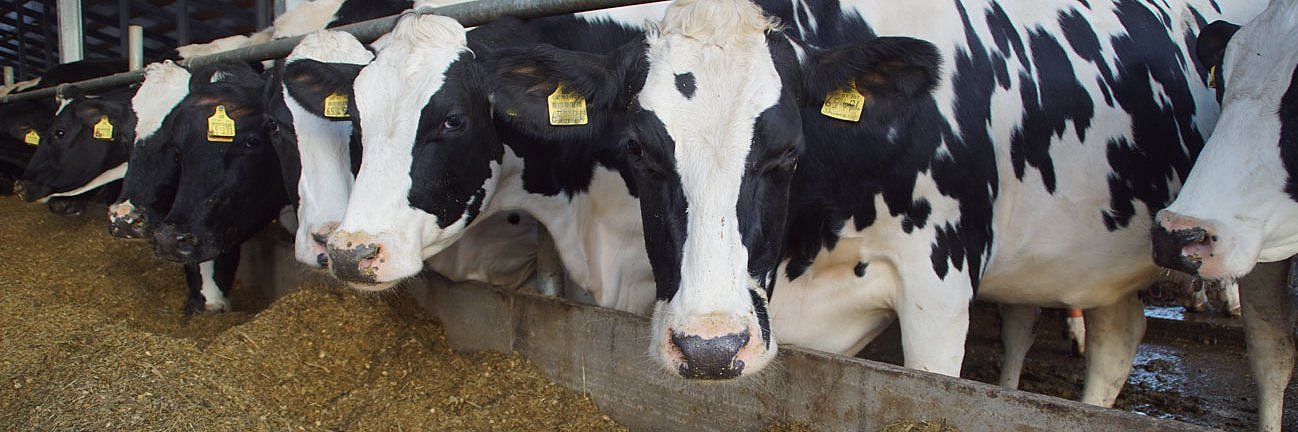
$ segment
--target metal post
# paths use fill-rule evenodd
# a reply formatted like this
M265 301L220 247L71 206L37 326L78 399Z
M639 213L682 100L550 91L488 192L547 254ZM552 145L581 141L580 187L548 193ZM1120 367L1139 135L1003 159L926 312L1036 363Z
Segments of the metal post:
M83 20L80 0L58 0L58 15L60 50L60 63L68 63L78 61L84 58L83 46L84 42L83 33Z
M273 6L274 10L273 13L274 17L278 17L283 14L288 9L286 4L287 0L273 0Z
M25 76L30 72L27 63L27 49L24 36L26 20L23 10L22 2L15 2L13 5L13 10L16 19L15 34L18 47L18 75Z
M190 32L189 23L190 25L189 15L188 0L177 0L175 4L176 8L176 17L177 45L181 46L190 44Z
M129 36L126 30L130 25L130 10L131 0L118 0L118 24L120 48L123 55L128 56L130 52Z
M9 86L13 85L15 81L14 76L14 71L13 67L9 66L3 66L3 82L5 86Z
M254 2L256 25L259 30L267 27L270 25L273 18L268 0L257 0Z
M128 28L128 60L129 70L133 71L143 68L144 50L143 30L142 26L136 25L130 25Z

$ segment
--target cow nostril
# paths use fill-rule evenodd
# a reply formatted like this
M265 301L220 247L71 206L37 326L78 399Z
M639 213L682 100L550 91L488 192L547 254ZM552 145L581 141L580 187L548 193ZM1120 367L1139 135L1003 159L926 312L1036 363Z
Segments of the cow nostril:
M195 244L195 239L193 235L186 233L182 233L174 235L174 241L178 252L185 255L189 255L194 252Z
M328 255L325 253L319 253L316 258L317 264L321 267L327 267L329 262Z
M686 336L672 331L671 342L681 352L684 362L677 370L683 377L697 379L725 379L737 377L742 373L745 365L743 361L737 359L738 354L749 342L748 332L735 333L708 339L697 336Z

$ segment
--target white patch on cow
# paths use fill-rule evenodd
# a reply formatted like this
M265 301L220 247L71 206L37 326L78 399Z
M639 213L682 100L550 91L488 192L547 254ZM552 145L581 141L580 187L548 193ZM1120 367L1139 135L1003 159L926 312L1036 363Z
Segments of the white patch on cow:
M668 2L659 2L657 3L626 6L583 12L573 14L578 18L588 22L598 22L603 21L617 23L629 28L641 28L645 23L661 19L667 8Z
M81 186L65 192L54 193L37 200L40 203L45 203L51 198L69 196L76 196L111 182L124 178L128 165L127 163L123 163L115 167L105 171Z
M145 70L145 79L132 99L131 107L137 118L135 137L137 143L152 136L161 126L164 119L189 92L189 82L191 75L187 70L169 60L148 65Z
M656 113L675 143L675 162L688 208L679 287L675 297L655 307L653 353L669 370L676 370L669 342L671 332L709 339L739 332L750 334L750 346L761 344L749 291L760 286L747 272L748 254L739 231L737 201L757 117L780 100L782 84L768 51L765 35L774 26L753 3L726 0L700 1L678 0L668 9L659 34L648 34L648 60L650 65L639 101L643 109ZM744 372L761 369L774 353L774 343L771 350L745 349L737 357L748 365ZM686 98L675 87L675 74L690 72L697 77L696 97Z
M201 284L200 293L204 298L205 310L209 312L222 312L230 310L230 305L223 292L214 279L215 275L214 261L207 261L199 264Z
M295 237L295 256L298 261L312 267L320 266L316 257L326 252L323 246L313 240L313 234L326 234L343 219L354 179L350 170L351 164L349 143L352 131L352 123L348 121L331 121L308 111L284 88L283 97L293 118L301 164L301 173L298 182L298 192L300 197L299 220ZM306 36L287 58L288 63L306 59L329 63L367 64L375 57L351 35L345 32L321 31Z
M313 0L315 1L304 2L284 13L274 20L273 27L272 39L278 39L302 35L326 28L327 24L335 19L336 13L345 0Z
M1280 261L1298 253L1298 205L1284 190L1288 175L1280 157L1280 98L1295 84L1292 80L1298 55L1291 47L1298 42L1298 8L1275 1L1269 8L1235 34L1225 52L1221 78L1225 86L1220 119L1188 177L1178 198L1159 215L1158 223L1170 230L1200 226L1218 239L1212 245L1212 257L1205 260L1198 273L1205 278L1235 278L1250 272L1255 263Z
M207 43L193 44L177 47L176 50L181 59L188 59L196 57L209 55L266 42L271 39L271 34L268 30L264 30L248 35L235 35L217 39Z
M344 219L331 241L361 235L380 241L386 251L386 261L376 279L380 281L397 280L417 273L422 267L422 260L437 253L458 238L467 224L466 217L453 221L438 221L437 217L410 206L407 198L411 189L412 150L422 108L444 83L447 70L467 48L465 29L453 19L432 15L410 15L402 18L384 40L375 60L360 72L353 87L355 104L360 115L364 146L362 164ZM492 163L493 175L484 186L490 192L499 177L499 165ZM450 225L443 230L438 223Z

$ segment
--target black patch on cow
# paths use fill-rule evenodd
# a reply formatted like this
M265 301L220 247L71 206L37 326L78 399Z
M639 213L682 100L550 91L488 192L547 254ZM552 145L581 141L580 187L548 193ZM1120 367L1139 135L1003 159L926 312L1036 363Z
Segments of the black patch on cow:
M283 183L289 198L289 202L296 206L300 200L298 192L298 185L301 174L301 159L297 143L297 138L292 114L288 107L284 97L283 86L284 60L276 60L275 65L269 72L269 79L263 95L267 102L267 112L269 135L269 139L276 153L280 164Z
M1047 191L1053 194L1057 186L1054 165L1049 153L1052 140L1062 136L1068 123L1072 123L1079 140L1084 140L1094 113L1094 107L1089 94L1078 80L1069 60L1069 54L1052 35L1037 31L1029 31L1028 42L1033 54L1032 62L1036 68L1037 76L1035 80L1027 73L1020 73L1020 93L1023 106L1023 117L1019 127L1012 132L1010 149L1011 159L1016 177L1024 179L1026 164L1037 168ZM1070 14L1061 14L1061 25L1078 25L1077 21L1085 19L1070 19ZM1073 47L1096 42L1080 37ZM1065 31L1066 36L1070 32L1077 33L1075 29Z
M67 87L64 96L69 98L67 104L54 118L46 129L40 132L41 142L23 173L24 199L30 201L44 197L52 193L65 192L81 187L108 170L128 161L135 123L135 117L130 107L130 99L134 92L134 88L121 88L100 96L87 96L75 87ZM106 117L114 127L110 140L93 138L93 127Z
M765 110L756 120L753 127L754 133L740 186L736 209L742 242L748 253L747 269L751 276L763 284L768 296L775 278L771 275L781 259L781 247L788 213L787 206L770 204L788 202L790 184L803 144L799 114L791 92L786 90L780 103Z
M768 312L766 302L760 297L756 291L750 289L748 291L750 295L750 299L754 307L755 314L761 331L762 340L765 348L770 349L771 334Z
M675 85L679 92L688 99L692 99L697 89L694 74L687 72L686 73L676 74L675 77Z
M328 28L346 25L377 18L398 14L411 7L411 0L345 0L334 14L334 19L327 24Z
M635 119L624 143L632 166L636 171L634 176L640 195L642 220L645 232L646 251L654 274L657 288L656 298L661 301L670 301L679 290L684 241L688 235L686 222L688 206L674 158L675 144L660 119L651 111L640 111L633 114Z
M1225 78L1224 52L1229 42L1241 26L1224 21L1216 21L1202 28L1194 42L1195 50L1195 56L1191 56L1200 68L1206 85L1208 77L1208 68L1217 67L1216 86L1214 90L1217 101L1221 102L1226 87ZM1202 24L1202 18L1199 19Z
M1114 100L1132 117L1131 141L1123 139L1110 140L1107 146L1107 158L1113 173L1109 176L1110 208L1100 215L1110 232L1127 226L1136 212L1135 203L1142 203L1151 215L1166 206L1173 197L1170 182L1174 179L1185 179L1204 142L1204 137L1195 124L1196 104L1184 70L1188 63L1180 47L1160 21L1160 15L1155 15L1144 2L1124 1L1117 4L1117 16L1129 34L1113 38L1112 43L1116 57L1112 64L1121 69L1099 68L1113 92ZM1150 80L1157 82L1162 90L1164 103L1158 103Z
M413 161L410 170L412 185L408 197L410 205L437 217L438 225L445 228L463 219L468 223L474 220L486 203L486 183L492 174L490 167L491 162L499 163L503 157L503 149L497 145L483 145L498 142L485 92L481 85L483 71L473 62L471 54L465 53L446 70L445 86L435 92L421 111L412 152Z
M758 0L754 1L770 16L780 17L785 25L795 31L804 30L797 36L802 40L823 48L832 48L854 43L875 37L876 33L864 20L854 13L844 14L839 1L822 1L790 2L786 0ZM816 28L796 28L795 21L808 25L814 18L816 23ZM793 14L797 14L796 21Z
M345 63L329 63L308 59L300 59L288 63L284 68L283 76L284 86L291 97L309 112L319 117L334 121L350 121L350 118L332 118L324 116L324 102L327 97L336 93L348 96L349 112L355 112L355 104L352 92L354 80L365 65Z
M853 270L854 274L858 277L864 277L866 273L868 267L868 263L864 262L858 262L858 264L854 266Z
M1282 162L1287 174L1286 184L1284 190L1292 200L1298 201L1298 68L1291 75L1289 85L1284 95L1281 99L1278 113L1281 125L1279 145Z

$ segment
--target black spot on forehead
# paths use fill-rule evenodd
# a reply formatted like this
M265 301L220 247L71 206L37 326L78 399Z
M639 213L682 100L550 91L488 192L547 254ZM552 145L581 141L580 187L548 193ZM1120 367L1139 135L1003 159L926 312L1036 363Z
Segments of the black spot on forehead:
M688 99L692 99L696 91L696 81L694 75L689 72L678 74L675 75L675 84L678 91Z

